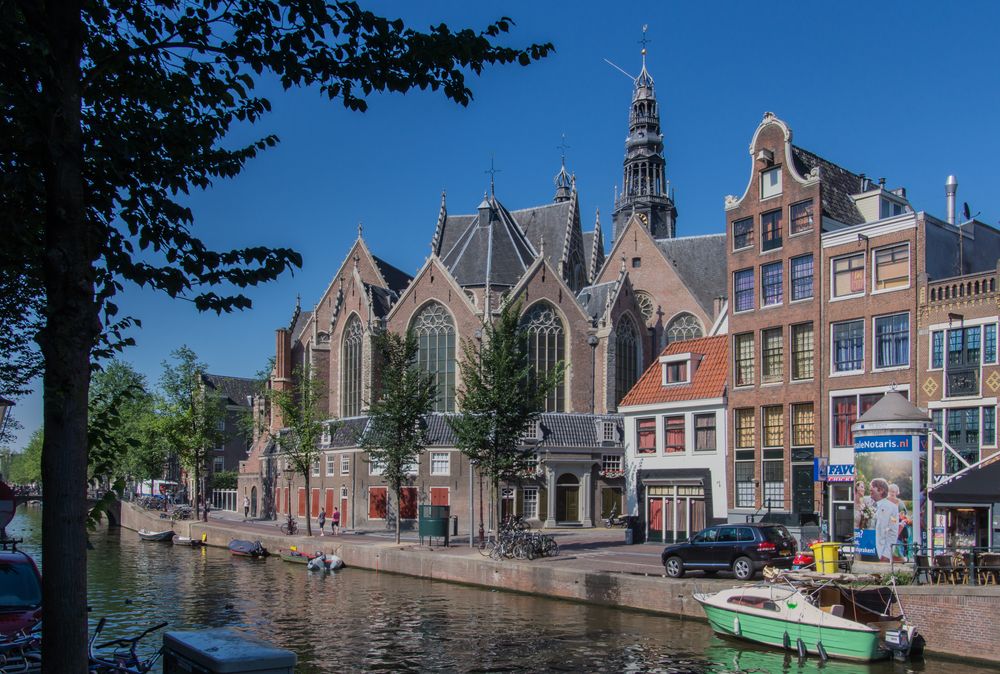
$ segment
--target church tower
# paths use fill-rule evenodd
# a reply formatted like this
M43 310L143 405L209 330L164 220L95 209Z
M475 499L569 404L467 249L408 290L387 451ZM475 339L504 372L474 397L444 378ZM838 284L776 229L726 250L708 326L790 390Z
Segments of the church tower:
M638 215L655 239L675 238L677 213L666 176L666 164L663 154L663 137L660 131L660 120L653 79L647 71L645 62L646 52L645 46L642 50L642 70L634 82L634 89L629 118L629 135L626 142L622 191L616 197L612 216L614 236L616 240L633 213Z

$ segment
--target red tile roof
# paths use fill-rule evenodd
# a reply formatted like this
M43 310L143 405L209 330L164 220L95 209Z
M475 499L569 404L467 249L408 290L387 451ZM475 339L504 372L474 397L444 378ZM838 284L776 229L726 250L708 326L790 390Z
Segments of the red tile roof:
M722 397L725 393L728 370L727 343L727 335L722 335L670 343L663 351L661 356L689 353L703 355L700 364L695 371L690 384L672 384L665 387L662 383L662 365L656 358L619 404L619 410L623 407Z

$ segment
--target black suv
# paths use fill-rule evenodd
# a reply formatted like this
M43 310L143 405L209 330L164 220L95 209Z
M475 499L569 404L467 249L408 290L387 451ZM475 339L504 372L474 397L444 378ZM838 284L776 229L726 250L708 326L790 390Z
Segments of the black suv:
M687 570L701 570L711 575L721 570L731 570L738 579L745 580L749 579L766 566L790 567L798 545L783 525L763 523L713 525L702 530L685 542L667 546L660 557L668 577L681 578Z

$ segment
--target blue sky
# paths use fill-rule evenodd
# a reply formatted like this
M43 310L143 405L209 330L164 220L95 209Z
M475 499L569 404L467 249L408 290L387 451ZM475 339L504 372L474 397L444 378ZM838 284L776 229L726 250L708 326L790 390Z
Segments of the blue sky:
M490 180L485 171L495 157L497 197L511 210L547 202L553 197L552 178L559 168L561 135L566 134L566 166L576 174L585 228L590 230L598 207L608 241L613 188L620 182L631 82L603 61L606 57L634 75L639 70L641 25L649 24L648 64L660 103L669 178L676 191L679 236L724 231L723 196L742 193L750 171L749 140L765 111L773 111L793 128L794 142L856 172L886 178L889 187L905 186L916 209L943 215L945 177L952 172L959 178L959 194L986 223L998 224L1000 57L995 30L1000 23L1000 3L649 2L645 3L457 2L370 4L374 12L401 17L419 29L434 23L479 27L504 14L516 20L509 44L554 41L557 52L537 65L494 68L469 81L476 100L464 109L431 92L373 97L367 114L351 113L310 89L287 92L265 86L275 110L255 127L234 132L234 142L274 132L282 142L252 162L241 176L192 197L197 232L213 247L292 246L304 255L304 268L270 285L250 290L254 310L221 317L197 313L192 305L130 288L119 306L144 322L125 358L155 382L162 362L178 345L189 344L215 373L252 376L273 352L274 329L287 324L298 293L307 309L317 301L363 222L365 237L377 254L412 274L427 256L443 188L452 214L473 212ZM26 428L12 446L20 449L41 422L41 395L19 400L14 413Z

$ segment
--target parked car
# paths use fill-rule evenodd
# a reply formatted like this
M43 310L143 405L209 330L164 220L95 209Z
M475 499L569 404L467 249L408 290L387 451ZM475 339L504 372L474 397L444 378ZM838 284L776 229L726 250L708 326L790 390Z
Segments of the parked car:
M32 558L23 551L0 551L0 635L9 636L31 627L41 619L41 576Z
M700 570L711 575L723 570L731 570L738 579L748 580L767 565L787 568L791 565L797 546L796 542L784 526L766 523L712 525L697 533L685 542L666 546L661 556L667 576L680 579L688 570Z

